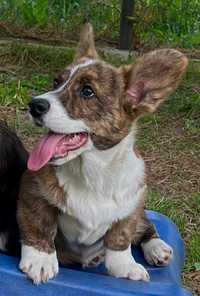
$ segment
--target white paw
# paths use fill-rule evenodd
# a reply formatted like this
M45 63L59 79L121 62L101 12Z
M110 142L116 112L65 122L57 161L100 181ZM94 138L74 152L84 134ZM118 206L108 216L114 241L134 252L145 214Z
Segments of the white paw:
M39 251L33 247L24 245L22 245L22 252L21 259L19 267L24 273L26 273L29 278L32 279L35 284L45 283L46 282L50 279L54 277L58 272L58 262L56 254L56 252L49 254L45 252Z
M150 279L149 275L145 268L140 264L136 263L133 259L132 262L130 262L125 264L121 263L120 265L116 266L107 266L107 267L109 274L114 276L118 278L125 278L137 281L143 280L141 281L149 281Z
M162 240L159 238L154 238L147 242L142 244L142 248L144 253L144 256L147 262L151 265L163 266L167 266L170 262L173 257L173 249L167 244Z
M132 257L131 250L129 247L127 250L121 251L106 250L105 264L107 269L109 273L110 274L116 277L121 278L126 278L139 281L139 280L148 281L150 280L149 274L143 266L135 262L134 258Z

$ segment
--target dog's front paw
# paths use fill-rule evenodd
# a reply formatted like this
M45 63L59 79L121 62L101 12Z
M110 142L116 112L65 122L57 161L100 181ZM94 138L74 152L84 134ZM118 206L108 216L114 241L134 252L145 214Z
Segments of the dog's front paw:
M133 280L140 281L138 280L149 281L150 279L149 274L143 266L135 262L134 258L132 256L130 248L129 249L122 251L120 251L106 250L105 264L109 274L119 278L127 278Z
M159 238L154 238L156 239L151 239L151 240L147 242L142 244L142 248L144 253L144 256L147 262L151 265L163 266L167 266L170 262L173 257L173 249L167 244L162 240Z
M126 278L137 281L143 280L141 281L149 281L150 278L148 273L144 267L140 264L136 263L133 259L132 262L127 263L125 264L121 262L121 264L113 266L114 265L107 266L107 267L109 274L119 278Z
M48 253L39 251L33 247L24 245L22 247L22 256L19 267L24 273L26 273L29 278L32 279L35 284L38 284L47 282L48 280L53 278L58 272L58 262L56 254L56 252L49 254Z

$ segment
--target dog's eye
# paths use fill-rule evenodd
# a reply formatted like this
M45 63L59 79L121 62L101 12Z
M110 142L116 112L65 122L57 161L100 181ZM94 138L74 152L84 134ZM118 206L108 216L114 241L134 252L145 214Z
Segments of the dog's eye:
M87 85L83 87L80 93L81 97L86 98L84 99L92 98L94 96L94 92L92 88L89 86Z
M53 80L53 88L55 89L59 87L57 86L59 86L61 82L60 83L60 79L56 78Z

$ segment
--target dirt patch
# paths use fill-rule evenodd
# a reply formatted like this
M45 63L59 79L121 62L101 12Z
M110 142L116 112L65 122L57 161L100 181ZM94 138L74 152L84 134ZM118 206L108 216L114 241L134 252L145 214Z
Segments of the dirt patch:
M184 278L186 283L196 295L200 295L200 271L193 271L195 272L184 273Z
M193 134L185 129L185 123L183 119L176 118L172 118L163 123L155 124L151 128L151 141L146 143L145 148L141 147L147 167L148 173L147 173L149 184L154 190L158 190L163 193L163 194L172 198L188 197L197 192L200 192L200 159L198 155L200 151L199 138L198 134ZM145 127L145 124L141 126L141 134L138 134L140 138L144 137L148 132L149 127Z

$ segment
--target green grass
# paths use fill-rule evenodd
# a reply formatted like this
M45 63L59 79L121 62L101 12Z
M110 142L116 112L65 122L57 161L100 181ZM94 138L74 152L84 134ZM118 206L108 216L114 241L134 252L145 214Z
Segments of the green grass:
M7 22L14 24L13 27L18 27L34 31L42 30L48 34L48 31L56 36L58 32L63 33L67 33L73 38L77 36L81 24L87 19L94 25L97 36L109 39L118 40L119 34L121 4L121 0L93 0L89 1L83 0L61 0L57 1L53 0L36 0L28 1L8 0L6 1L0 0L0 21ZM189 1L191 0L141 0L135 2L135 6L134 17L128 20L133 23L134 32L141 43L154 45L158 46L162 44L168 44L175 46L190 48L198 48L200 45L200 25L199 18L200 2L197 0ZM10 30L5 30L4 35L9 34Z
M185 267L185 271L196 270L200 270L200 261L199 257L200 249L200 238L199 231L197 230L195 231L194 231L190 237L190 242L188 250L188 259L187 263Z
M0 58L2 63L4 64L8 61L9 65L12 64L16 65L19 67L26 67L27 70L26 73L33 69L34 69L38 72L40 71L48 73L54 73L62 68L62 69L68 64L72 61L74 54L74 48L69 48L57 47L55 50L55 47L35 44L36 45L17 42L10 42L9 44L0 48Z
M199 13L200 5L199 1L195 0L192 1L188 0L177 0L173 1L167 0L144 0L136 2L137 7L136 11L138 19L136 23L136 29L144 41L145 42L155 42L157 46L161 43L168 44L172 46L184 47L189 48L196 47L198 48L200 44L199 32L200 28L199 21Z
M149 192L147 208L153 210L160 212L171 218L178 227L182 234L185 232L186 228L186 217L182 214L182 210L184 206L184 204L176 200L172 200L161 194L160 192L151 191Z
M0 83L5 85L1 88L0 99L1 104L7 104L11 103L22 104L27 102L28 90L35 92L39 92L51 87L53 79L57 73L63 70L66 65L72 62L74 53L74 48L69 48L59 47L55 48L50 46L41 46L37 45L33 46L26 44L12 42L8 46L0 48L0 63L6 65L7 63L17 65L17 70L19 69L21 74L25 69L25 77L18 79L14 74L12 78L6 79L6 75L0 74ZM185 115L185 128L197 132L200 126L200 119L198 115L200 111L200 95L199 86L200 64L199 62L191 62L185 78L178 92L176 92L164 106L165 112L171 113L176 115L180 113ZM118 56L112 55L104 55L105 59L116 66L120 66L123 62ZM153 120L159 121L159 116L156 115L155 117L147 116L147 121L151 122ZM133 59L129 59L127 63L133 62ZM38 74L42 71L42 75Z
M54 78L56 74L63 70L66 65L72 62L74 53L74 49L70 48L66 49L62 48L56 50L52 47L24 45L19 43L12 43L5 47L0 47L0 59L1 65L4 65L5 69L0 76L0 104L10 106L8 105L22 106L26 105L31 96L35 95L52 87ZM9 70L11 66L11 70L6 71L7 67Z
M150 191L149 193L147 205L148 209L154 210L162 213L171 218L173 222L177 225L183 237L187 237L188 240L187 245L187 252L186 263L183 271L188 271L195 270L199 266L200 262L200 235L198 229L198 223L200 215L200 193L195 194L191 196L189 201L182 199L184 200L171 199L166 196L163 196L160 192Z
M1 1L0 20L9 21L27 28L32 28L43 29L47 28L53 31L72 32L70 33L78 32L81 24L88 18L93 24L99 36L108 36L113 38L117 38L119 34L120 2L119 0L108 1L104 0L99 1L93 0L89 1L83 0L67 0L69 1L63 0L57 1L53 0L49 1L45 0L41 1L39 0L27 1L10 0L6 1Z
M4 106L14 105L17 106L25 106L30 99L31 95L44 91L49 81L49 76L47 75L33 74L30 80L26 79L14 77L11 81L7 75L0 74L0 104Z
M65 68L65 66L72 62L75 50L72 48L57 47L56 50L54 47L50 46L31 45L27 44L11 42L8 46L0 47L0 63L6 67L11 67L13 70L0 74L0 105L12 105L21 106L26 105L31 95L35 95L52 87L54 77ZM104 59L117 66L121 66L122 61L119 57L114 55L104 54ZM13 64L14 69L12 67Z

